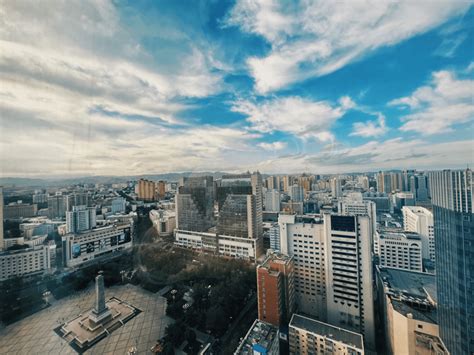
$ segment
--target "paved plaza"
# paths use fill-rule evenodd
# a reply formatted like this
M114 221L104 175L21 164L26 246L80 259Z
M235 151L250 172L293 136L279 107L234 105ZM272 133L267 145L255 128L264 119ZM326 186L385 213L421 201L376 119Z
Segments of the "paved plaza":
M92 285L86 290L60 300L52 302L52 306L8 326L0 331L0 354L78 354L71 346L53 330L67 321L90 309L94 306L95 290ZM138 349L138 354L151 354L150 349L164 334L166 326L174 320L166 316L166 299L136 286L127 284L123 286L116 286L106 289L106 298L116 297L139 308L142 312L121 327L86 351L84 354L127 354L127 350L134 346Z

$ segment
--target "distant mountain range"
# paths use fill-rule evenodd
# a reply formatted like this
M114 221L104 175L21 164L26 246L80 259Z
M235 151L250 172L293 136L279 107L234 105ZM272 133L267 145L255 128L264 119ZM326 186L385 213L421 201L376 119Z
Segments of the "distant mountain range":
M48 186L56 186L86 183L87 184L96 183L103 184L120 183L135 180L142 178L156 181L160 180L173 181L178 181L180 177L197 176L204 176L208 175L218 179L227 173L223 172L182 172L180 173L148 174L144 175L128 176L91 176L83 177L57 178L53 177L49 178L30 178L10 177L0 178L0 186L7 187L25 187Z

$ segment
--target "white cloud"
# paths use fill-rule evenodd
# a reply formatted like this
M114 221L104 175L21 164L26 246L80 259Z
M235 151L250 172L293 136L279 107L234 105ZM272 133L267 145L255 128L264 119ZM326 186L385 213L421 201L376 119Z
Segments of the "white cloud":
M277 141L269 143L265 142L259 143L258 146L265 150L272 151L277 150L281 150L287 147L287 143L282 141Z
M258 92L265 93L282 88L289 84L309 78L330 73L379 48L396 44L413 36L427 31L441 24L450 18L466 11L472 4L467 1L446 1L428 2L407 0L398 2L386 1L306 1L296 4L267 0L254 1L240 0L231 11L227 20L227 25L238 25L243 31L263 36L271 45L271 51L266 57L249 57L248 64Z
M281 131L293 134L303 138L315 137L323 141L329 140L333 137L329 130L333 123L344 115L348 106L352 103L351 99L347 97L343 98L341 106L334 105L326 101L315 101L299 97L293 96L291 97L285 97L269 99L260 103L256 103L248 100L241 100L234 103L232 111L241 113L247 116L247 120L251 125L252 129L260 132L269 133L276 131Z
M418 132L424 135L443 133L451 130L454 125L468 122L473 120L474 116L474 104L473 100L474 86L474 80L468 79L458 79L455 73L450 71L441 71L433 73L431 82L427 85L419 88L410 96L404 97L391 101L388 105L397 106L410 110L410 113L402 117L403 124L400 129L403 131L413 131Z
M353 124L353 132L349 135L353 136L370 137L382 136L381 135L385 134L388 130L385 123L385 117L380 113L377 121L357 122Z

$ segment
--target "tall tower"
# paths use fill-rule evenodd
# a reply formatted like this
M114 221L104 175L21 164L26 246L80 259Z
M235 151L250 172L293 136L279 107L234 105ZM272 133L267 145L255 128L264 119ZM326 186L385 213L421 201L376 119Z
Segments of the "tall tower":
M324 214L325 241L326 255L325 259L326 267L327 317L327 323L355 332L363 334L365 343L368 348L375 350L375 334L373 298L373 277L370 233L372 229L370 218L366 216L356 216Z
M177 229L204 232L214 226L214 182L212 176L205 176L201 177L184 177L175 198L176 200L176 217Z
M436 267L436 274L438 306L438 321L441 338L451 355L474 354L474 303L472 302L474 293L474 223L472 171L470 169L453 171L449 170L430 172L428 176L433 205Z
M89 317L90 321L96 324L103 322L111 317L112 315L109 309L106 305L105 296L104 279L101 273L95 279L96 283L95 287L96 291L95 300L95 305Z

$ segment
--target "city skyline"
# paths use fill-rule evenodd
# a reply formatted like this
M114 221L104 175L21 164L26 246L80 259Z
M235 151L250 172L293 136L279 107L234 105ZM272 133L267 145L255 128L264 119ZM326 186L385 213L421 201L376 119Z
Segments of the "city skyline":
M428 170L443 168L464 168L474 163L472 131L474 79L472 4L465 1L377 3L308 3L282 5L273 1L247 2L150 2L132 3L118 2L74 2L43 4L31 2L4 2L0 7L4 19L0 24L0 138L0 177L92 176L137 175L179 171L259 171L270 174L278 172L294 173L306 171L321 174L413 168Z

